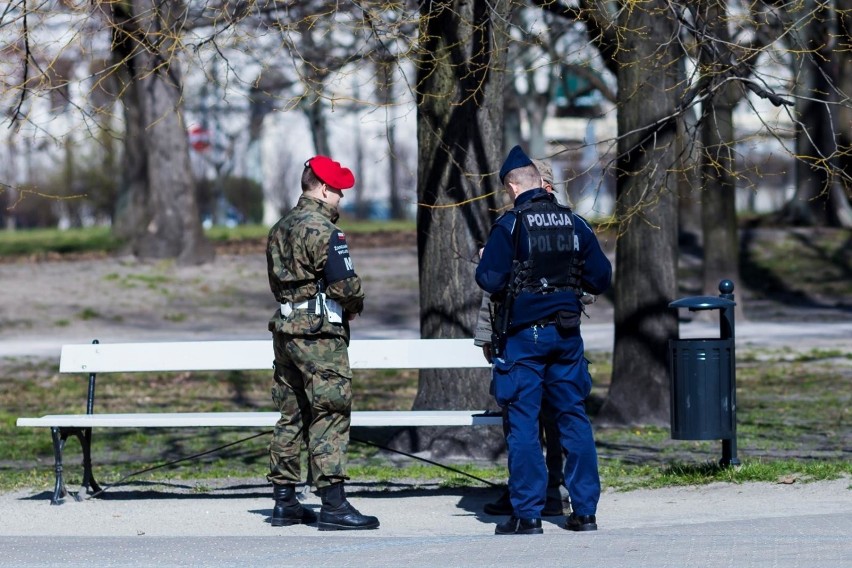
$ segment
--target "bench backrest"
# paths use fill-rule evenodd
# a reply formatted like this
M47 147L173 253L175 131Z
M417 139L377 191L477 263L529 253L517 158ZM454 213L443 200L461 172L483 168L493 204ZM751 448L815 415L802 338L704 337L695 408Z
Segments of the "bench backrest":
M272 340L249 340L245 341L225 341L71 344L61 346L60 373L149 372L163 371L268 370L272 368L273 353ZM349 347L350 366L354 369L427 369L450 368L489 368L480 348L475 346L472 339L389 339L385 340L352 340Z

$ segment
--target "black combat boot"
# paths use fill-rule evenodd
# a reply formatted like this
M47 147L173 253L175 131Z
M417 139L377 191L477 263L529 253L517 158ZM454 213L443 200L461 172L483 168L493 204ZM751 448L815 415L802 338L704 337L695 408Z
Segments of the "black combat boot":
M363 515L346 500L343 483L336 483L319 491L322 502L319 518L318 529L322 531L339 530L365 530L378 528L380 523L376 517Z
M302 506L298 501L295 494L295 485L290 484L284 485L273 484L273 491L275 503L271 519L271 526L285 526L297 524L312 524L317 522L317 515L311 510Z

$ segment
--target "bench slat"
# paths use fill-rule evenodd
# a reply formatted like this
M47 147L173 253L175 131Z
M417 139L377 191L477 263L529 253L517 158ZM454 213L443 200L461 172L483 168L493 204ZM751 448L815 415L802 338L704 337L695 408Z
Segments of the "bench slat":
M246 370L271 370L274 353L271 340L247 340L243 341L210 341L190 342L74 344L61 346L60 373L192 371ZM489 367L482 354L481 349L475 346L472 339L402 339L398 340L353 340L349 348L350 366L354 369L400 369L485 368Z
M17 418L17 427L77 427L81 428L96 427L130 428L159 427L273 427L281 415L277 412L202 412L198 413L163 413L64 415L48 415L37 418ZM351 425L355 427L410 426L448 426L501 425L501 417L493 415L480 416L484 411L465 410L461 411L441 411L356 411L352 413Z

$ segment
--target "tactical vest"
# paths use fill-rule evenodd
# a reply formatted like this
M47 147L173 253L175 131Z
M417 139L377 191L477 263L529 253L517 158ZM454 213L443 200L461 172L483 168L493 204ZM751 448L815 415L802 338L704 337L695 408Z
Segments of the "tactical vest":
M581 287L582 269L584 262L579 253L579 241L575 231L574 215L569 207L559 205L551 195L537 197L512 210L516 218L516 224L513 231L515 242L515 261L513 265L513 279L510 287L512 294L516 297L522 292L541 294L570 290L580 293ZM527 233L529 256L525 261L517 261L518 251L517 243L520 231L517 223L522 223Z

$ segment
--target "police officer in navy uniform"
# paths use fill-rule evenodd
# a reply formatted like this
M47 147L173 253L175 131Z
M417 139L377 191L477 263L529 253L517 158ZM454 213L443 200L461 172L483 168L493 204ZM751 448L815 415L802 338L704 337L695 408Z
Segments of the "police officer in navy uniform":
M539 439L539 416L543 396L555 408L561 444L566 456L564 476L573 508L564 528L577 531L596 530L596 508L601 493L593 431L583 405L592 388L579 327L582 290L597 296L609 288L613 271L590 226L541 187L541 176L531 160L518 145L513 147L500 170L500 179L515 205L497 220L482 252L476 275L478 285L504 306L509 306L507 332L495 349L491 392L504 411L508 450L509 489L513 513L508 521L496 525L495 534L540 534L542 510L545 504L548 477Z
M543 398L540 419L542 446L545 451L545 461L548 473L548 489L546 502L541 516L562 516L568 503L568 495L564 485L564 462L563 453L553 410L546 398ZM483 295L474 336L474 344L483 349L483 353L488 363L493 363L491 348L492 336L491 314L493 309L489 293L483 293ZM484 504L483 510L487 515L511 515L513 511L508 487L496 501ZM553 169L549 161L533 159L531 160L541 175L542 187L559 198L554 185Z

